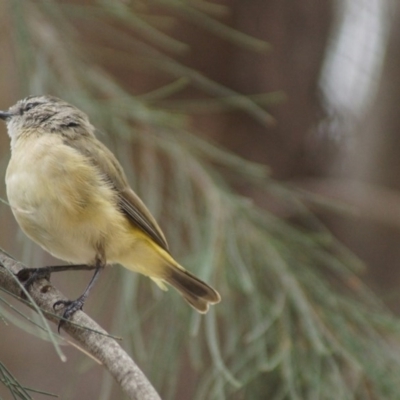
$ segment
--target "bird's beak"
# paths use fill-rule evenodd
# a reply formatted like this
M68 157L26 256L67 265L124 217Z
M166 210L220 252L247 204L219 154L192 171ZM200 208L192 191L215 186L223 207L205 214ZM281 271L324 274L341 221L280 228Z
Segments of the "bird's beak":
M0 119L5 120L9 119L13 114L8 111L0 111Z

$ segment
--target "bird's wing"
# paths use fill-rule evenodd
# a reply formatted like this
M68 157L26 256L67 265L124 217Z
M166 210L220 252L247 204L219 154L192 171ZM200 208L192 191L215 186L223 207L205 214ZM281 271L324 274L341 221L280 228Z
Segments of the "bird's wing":
M72 140L64 141L64 144L73 148L86 157L107 179L115 190L118 196L118 204L131 223L138 227L144 232L161 247L168 252L168 244L164 235L161 229L152 215L142 201L130 187L122 167L111 151L97 139L87 140L87 138L77 138ZM102 160L100 165L98 160Z

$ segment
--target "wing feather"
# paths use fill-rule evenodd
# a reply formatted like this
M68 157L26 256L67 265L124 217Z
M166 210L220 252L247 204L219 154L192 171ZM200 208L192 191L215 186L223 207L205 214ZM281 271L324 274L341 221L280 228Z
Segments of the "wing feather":
M88 158L89 162L96 167L99 171L111 184L115 190L118 197L118 204L123 212L134 226L138 227L160 246L165 250L169 252L167 242L161 229L152 215L142 201L130 187L122 167L111 151L98 140L92 137L88 141L88 137L80 137L72 139L66 140L63 143L73 148L83 155Z

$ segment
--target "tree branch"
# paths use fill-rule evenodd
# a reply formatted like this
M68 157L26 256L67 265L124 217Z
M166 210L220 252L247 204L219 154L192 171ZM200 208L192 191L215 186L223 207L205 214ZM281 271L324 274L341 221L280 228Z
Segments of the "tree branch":
M98 324L82 311L77 311L72 317L70 321L90 329L86 329L67 322L61 328L106 367L119 384L124 392L128 395L129 399L138 400L161 400L161 398L143 373L135 363L114 339L92 331L102 332L107 334ZM40 279L30 286L29 293L38 306L42 309L45 316L48 320L58 324L59 321L56 316L48 314L54 314L53 305L56 301L66 299L64 295L59 291L46 279ZM0 287L20 298L21 298L21 289L17 281L13 278L12 274L16 274L26 266L10 257L0 249ZM63 310L60 310L61 315Z

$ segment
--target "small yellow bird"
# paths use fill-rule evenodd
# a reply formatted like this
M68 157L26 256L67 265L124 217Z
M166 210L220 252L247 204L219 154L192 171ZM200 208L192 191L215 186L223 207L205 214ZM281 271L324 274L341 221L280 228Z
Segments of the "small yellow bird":
M0 111L0 118L6 121L11 143L11 157L6 174L7 195L13 213L21 228L29 237L54 256L77 266L44 267L36 270L38 277L41 271L50 272L72 269L97 269L85 292L75 301L57 302L54 307L61 305L65 307L63 316L68 319L76 310L81 309L100 270L108 263L119 263L128 269L148 276L164 289L166 283L174 287L192 307L201 313L207 312L209 305L221 301L218 292L180 266L171 255L164 234L147 208L130 187L122 167L114 156L95 136L95 129L90 123L87 115L75 107L53 96L43 95L28 97L18 102L7 111Z

